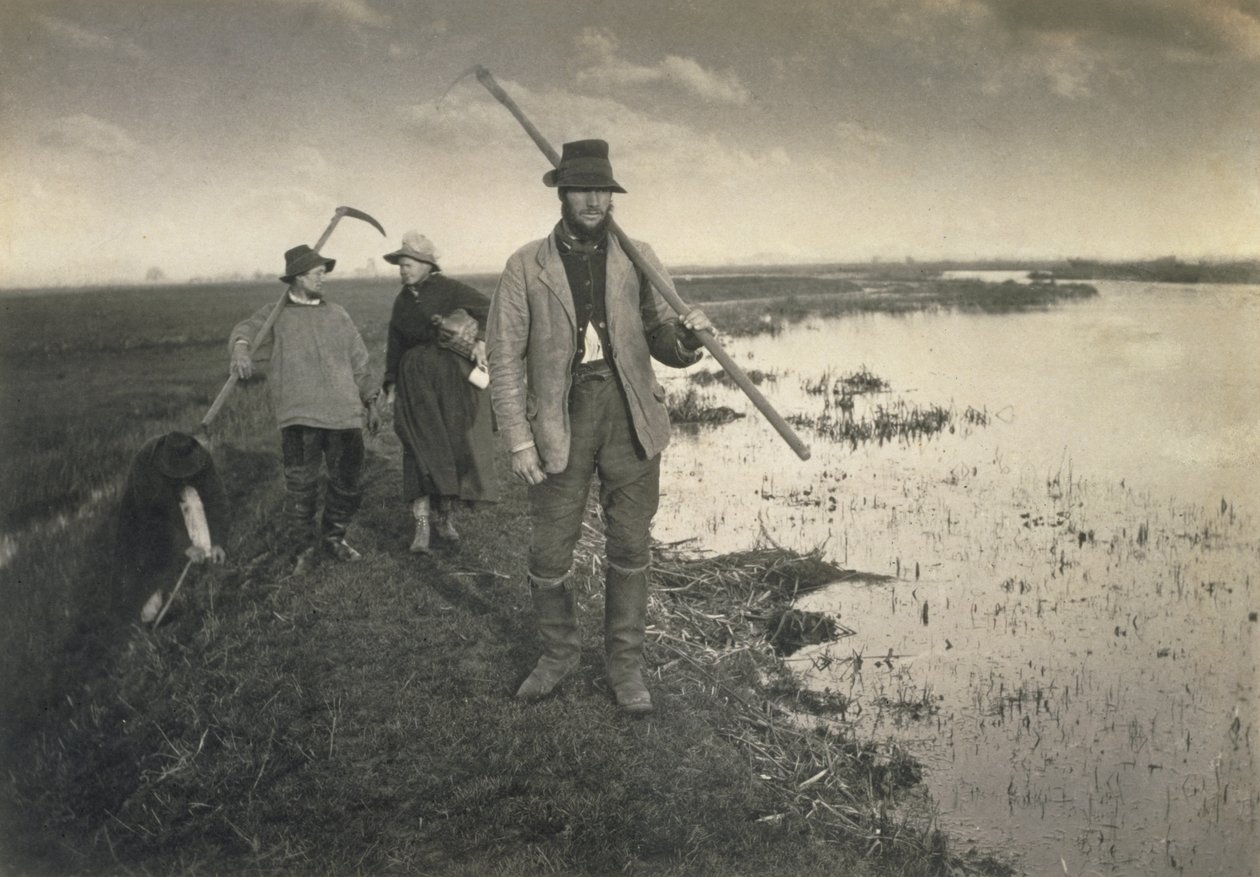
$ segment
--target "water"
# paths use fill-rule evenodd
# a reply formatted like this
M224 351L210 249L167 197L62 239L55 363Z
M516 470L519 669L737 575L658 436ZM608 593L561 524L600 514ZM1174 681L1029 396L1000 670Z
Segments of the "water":
M797 551L818 547L838 565L895 577L888 585L855 587L841 583L802 600L802 607L831 613L856 634L793 656L809 684L851 696L850 725L862 736L899 739L921 759L944 826L963 844L1016 853L1029 874L1247 874L1255 861L1257 677L1260 463L1260 287L1180 287L1100 281L1100 298L1028 314L873 316L816 322L773 338L742 339L727 346L738 362L779 376L761 389L781 413L819 414L824 400L804 392L802 382L867 369L891 383L890 394L858 397L855 418L893 400L984 410L991 420L918 442L857 447L831 445L801 429L814 454L802 463L737 391L713 390L713 402L748 411L748 417L729 426L679 433L665 456L665 491L654 535L720 552L746 547L763 534ZM679 392L687 385L674 376L666 388Z
M982 269L984 270L953 270L940 272L943 279L977 279L995 283L1002 283L1008 281L1019 283L1031 283L1030 270L1021 270L1015 271Z

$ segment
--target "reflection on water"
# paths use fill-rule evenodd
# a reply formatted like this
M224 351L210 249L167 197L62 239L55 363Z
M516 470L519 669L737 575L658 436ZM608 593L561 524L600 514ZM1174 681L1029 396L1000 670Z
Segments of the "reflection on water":
M1019 854L1028 873L1250 873L1259 786L1255 778L1257 609L1260 416L1260 288L1191 288L1099 282L1100 299L1039 313L993 316L934 314L851 318L728 345L736 360L779 376L761 389L783 414L818 414L821 400L802 391L803 383L865 367L891 383L891 397L856 397L855 417L890 399L987 410L991 421L911 444L834 446L801 431L814 456L802 464L734 390L716 401L749 410L749 417L720 428L678 435L665 456L664 497L655 535L666 542L691 537L715 552L748 547L762 530L783 546L805 550L824 544L829 558L844 566L898 577L894 585L836 586L808 597L804 607L835 614L856 635L796 655L811 684L850 694L856 707L846 716L859 734L899 738L921 757L944 824L963 841Z

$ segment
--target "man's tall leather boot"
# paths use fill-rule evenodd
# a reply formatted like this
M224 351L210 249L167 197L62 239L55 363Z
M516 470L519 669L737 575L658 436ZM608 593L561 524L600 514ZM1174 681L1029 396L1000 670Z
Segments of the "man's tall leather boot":
M653 708L650 694L642 678L642 658L646 621L648 574L646 569L633 572L624 572L610 566L606 575L605 606L605 640L608 678L615 694L618 706L629 715L649 714Z
M581 640L577 623L576 596L564 583L548 588L532 587L532 599L542 645L542 653L534 669L518 689L516 697L524 699L537 699L547 696L564 677L577 668L580 656Z

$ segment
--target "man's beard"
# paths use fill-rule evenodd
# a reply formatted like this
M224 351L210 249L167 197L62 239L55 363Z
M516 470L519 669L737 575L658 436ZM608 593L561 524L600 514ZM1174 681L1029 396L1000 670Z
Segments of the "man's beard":
M578 215L572 208L567 200L563 200L561 204L562 210L562 217L568 229L576 240L580 242L591 242L601 240L606 236L613 212L613 204L609 203L608 207L600 221L594 228L590 228L581 222Z

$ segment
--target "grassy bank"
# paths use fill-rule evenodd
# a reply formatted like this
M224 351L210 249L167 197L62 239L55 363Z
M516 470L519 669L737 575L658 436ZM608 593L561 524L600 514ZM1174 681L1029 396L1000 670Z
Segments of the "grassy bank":
M215 454L236 515L226 567L187 582L174 615L158 632L138 628L113 602L107 562L113 513L131 455L152 434L195 427L219 386L229 325L277 293L270 286L185 297L186 291L62 294L55 301L7 299L4 368L3 566L0 571L5 786L0 870L9 873L317 874L438 873L948 873L962 864L927 816L905 817L896 804L914 785L917 769L897 751L864 746L807 718L840 705L800 696L766 633L791 627L783 614L797 591L837 574L811 559L769 552L714 559L666 558L653 604L649 656L659 713L630 723L614 710L602 678L598 525L592 519L579 567L585 646L581 670L556 698L536 706L519 705L509 696L537 655L523 575L527 536L522 491L510 484L501 504L464 518L465 543L427 560L406 553L410 523L399 499L400 448L389 432L369 442L367 498L351 537L368 557L359 567L324 566L301 578L286 577L272 554L282 494L277 439L260 384L239 389L215 427ZM380 351L393 286L380 285L343 297L375 354ZM90 301L94 320L57 320Z
M58 699L43 698L40 716L10 743L5 828L7 873L161 873L165 874L594 873L941 873L951 860L944 837L895 815L894 801L918 774L899 751L872 748L792 720L797 690L777 669L768 621L798 589L836 574L808 559L770 552L726 562L666 561L652 607L653 635L649 651L659 712L647 721L629 722L616 712L602 678L597 525L592 519L578 564L585 646L582 667L558 697L539 705L520 705L509 696L536 657L527 590L520 578L526 535L522 491L511 490L502 505L464 516L465 544L427 560L406 553L410 522L396 495L401 464L392 438L371 441L367 501L353 536L368 558L358 567L327 564L307 576L286 578L269 553L279 512L278 463L258 441L226 435L215 453L228 475L239 517L227 569L202 576L182 591L177 614L157 632L102 621L62 657ZM256 391L243 407L263 410Z

